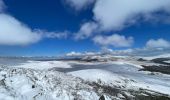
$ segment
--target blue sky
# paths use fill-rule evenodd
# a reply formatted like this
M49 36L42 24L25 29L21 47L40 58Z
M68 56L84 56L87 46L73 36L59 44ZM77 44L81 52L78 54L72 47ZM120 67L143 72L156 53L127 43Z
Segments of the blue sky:
M124 5L126 6L114 8L116 0L108 0L106 3L105 0L82 0L82 2L75 0L10 0L1 0L0 6L5 5L2 7L0 7L1 15L3 16L0 20L0 22L2 18L5 24L8 22L7 26L0 25L3 30L0 29L0 36L2 37L0 43L0 55L3 56L46 56L44 55L54 56L61 55L73 51L79 52L90 51L100 51L101 47L106 47L115 50L121 49L138 48L170 48L170 11L167 10L170 5L167 4L170 0L161 1L159 0L153 7L147 6L136 7L134 5L138 5L138 2L133 2L134 0L126 0L125 2L132 2L133 5L127 5L121 0L116 4L119 6ZM24 26L16 24L16 28L12 29L8 25L8 24L14 22L18 22L25 25ZM32 37L33 34L42 34L38 37ZM149 1L151 2L146 2L154 5L154 0ZM23 31L16 31L15 29L20 29ZM12 32L16 33L17 37L15 34L11 36ZM23 34L18 36L19 32L20 32ZM4 29L12 30L11 32ZM14 19L16 21L9 22ZM128 10L125 8L132 8ZM6 36L2 34L5 32ZM104 2L102 5L99 3ZM141 5L146 3L142 2ZM134 11L135 9L140 9Z

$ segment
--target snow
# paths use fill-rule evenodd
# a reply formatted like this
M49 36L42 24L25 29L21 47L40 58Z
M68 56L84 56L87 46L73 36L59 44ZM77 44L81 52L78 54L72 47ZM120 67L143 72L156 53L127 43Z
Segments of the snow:
M90 85L83 83L83 81L81 79L71 76L66 75L66 74L54 71L43 71L30 69L16 68L0 68L0 77L1 75L0 84L0 100L72 100L76 99L77 100L82 100L83 98L87 98L84 100L98 100L99 98L99 93L96 93Z
M163 55L152 56L144 57L140 57L146 60L150 60L158 58L166 58L170 57L170 54L161 54Z
M95 65L102 64L106 64L108 62L89 62L77 61L69 61L66 63L69 63L71 65L77 64L78 65Z
M61 61L29 61L25 63L23 63L19 65L12 66L12 67L23 68L28 68L42 70L46 70L51 68L55 68L53 67L58 68L70 68L71 67L67 62Z
M121 77L120 75L115 74L111 74L111 73L99 70L81 70L83 71L79 71L68 73L74 76L83 78L85 80L94 81L98 82L100 78L100 81L104 82L109 85L109 84L113 84L117 86L127 86L127 88L132 89L135 87L137 88L141 88L150 90L155 91L166 94L169 94L170 96L170 84L167 85L167 87L165 82L161 82L163 83L162 85L160 80L160 82L156 80L151 83L144 82L142 81L141 83L141 79L132 79L128 77L129 78L125 77ZM130 81L133 80L135 81ZM158 82L160 83L155 83Z
M127 57L122 59L122 57L112 61L111 59L106 62L94 62L72 61L27 61L26 63L22 63L18 65L14 65L9 67L0 67L0 100L31 100L35 98L38 100L73 100L76 96L78 99L87 98L84 100L98 100L101 94L96 91L94 91L92 86L85 82L92 82L101 83L105 85L112 86L122 87L125 89L131 89L135 90L139 88L155 91L161 93L170 95L170 75L160 74L153 75L149 74L151 72L143 71L137 71L143 67L140 65L147 65L153 63L143 62L138 61L135 59L131 59ZM67 70L66 73L63 73L52 70L47 70L52 68L62 68L65 70ZM113 57L108 55L107 57L98 57L101 59L108 59ZM111 100L110 96L104 95L107 100ZM118 97L123 97L120 93Z
M116 74L114 74L110 72L98 69L90 69L86 70L83 70L71 72L67 73L77 77L80 77L85 80L91 81L95 81L97 82L101 80L102 82L109 83L114 83L116 85L120 85L125 84L123 80L126 78L120 76Z
M0 93L0 100L16 100L11 96L9 96L4 93Z
M133 61L119 60L115 61L111 61L108 63L112 64L121 65L131 65L138 68L143 68L143 67L139 65L142 64L136 61L135 62Z
M150 82L150 84L142 82L133 83L130 85L133 85L128 88L134 88L132 86L140 87L141 88L150 90L158 92L165 94L166 94L170 95L170 89L168 85L167 87L165 83L165 87L163 84L158 84L153 81L152 85Z
M68 72L68 74L70 74L74 76L79 77L85 80L92 81L101 81L109 85L112 84L118 86L124 86L130 89L139 88L141 88L159 92L161 93L170 95L170 75L159 74L155 75L149 75L148 72L138 71L141 67L138 62L126 61L119 60L119 61L108 62L110 67L100 68L102 67L94 67L94 69L83 69L76 71ZM99 66L101 65L96 65Z
M126 59L120 59L116 61L102 62L86 62L68 61L69 62L63 61L29 61L26 63L22 63L21 65L13 66L11 67L24 68L29 68L39 70L48 70L48 69L56 67L57 68L63 68L68 69L66 68L70 68L74 67L70 65L78 64L81 68L81 65L91 66L96 65L94 66L99 66L102 64L110 64L113 66L106 70L108 68L104 68L84 69L79 70L70 72L67 73L76 77L79 77L85 80L91 81L91 82L95 81L96 82L101 81L108 84L112 84L120 86L126 86L132 88L133 86L143 88L152 90L167 94L170 94L170 81L170 77L160 74L153 76L149 76L148 72L138 72L138 70L142 68L141 63L141 62L130 60L129 61ZM31 87L29 85L25 85L25 86L18 88L20 87L17 87L22 93L29 94L29 91L31 91L29 87ZM20 79L23 79L18 77L17 79L22 80ZM26 87L29 90L25 90ZM146 62L142 62L142 64L144 63Z
M163 62L170 63L170 60L166 61Z

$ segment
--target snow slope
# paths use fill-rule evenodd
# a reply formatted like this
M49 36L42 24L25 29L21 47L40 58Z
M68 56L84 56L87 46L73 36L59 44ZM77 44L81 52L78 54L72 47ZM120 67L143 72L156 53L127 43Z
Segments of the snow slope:
M96 82L101 81L108 84L108 85L112 83L112 84L116 85L123 86L127 83L124 81L129 79L124 77L123 77L119 75L106 71L99 69L86 69L88 70L83 70L71 72L67 73L70 74L74 76L79 77L85 80L91 81L91 82L95 81Z
M163 62L170 63L170 60L166 61Z
M158 58L170 58L170 54L161 54L163 55L152 56L144 57L140 57L147 60L150 60Z
M150 72L137 71L142 68L139 62L132 59L131 60L125 59L117 59L116 61L100 62L95 62L97 63L92 62L86 63L88 62L64 61L30 61L13 66L5 67L0 67L0 100L48 100L98 100L103 94L107 100L120 100L130 98L136 99L137 95L148 95L161 96L166 94L170 97L170 75L159 74L151 75ZM62 68L65 73L59 72L55 70L48 70L52 68ZM146 64L143 61L142 64Z
M109 85L112 84L119 86L125 86L125 87L133 89L134 87L139 88L141 88L159 92L162 93L170 95L170 75L166 75L160 74L156 75L152 75L148 72L138 71L141 67L135 63L123 61L122 60L120 61L115 62L117 63L112 62L107 65L100 65L92 66L86 65L90 68L88 69L80 69L82 70L68 72L68 74L70 74L74 76L79 77L85 80L94 81L99 81L99 80ZM85 68L87 67L85 66L84 66ZM99 67L100 66L102 67Z
M164 100L166 100L170 99L167 95L162 94L152 91L137 89L137 88L133 90L124 88L125 86L121 87L117 85L116 87L114 83L110 86L106 84L101 81L95 82L91 82L65 74L60 72L54 71L46 71L21 68L1 67L0 68L0 100L99 100L99 98L103 95L105 98L105 100L128 100L126 99L133 100L140 100L139 98L153 97L154 98L167 98ZM116 76L112 78L115 80L113 81L119 80L123 82L122 80L124 80L124 83L127 83L122 77ZM100 78L104 78L109 79L106 77L113 77L111 76L106 76L112 74L106 73L107 75L100 75L99 74ZM94 70L89 73L90 74L91 74L96 71ZM93 77L94 80L98 77ZM98 70L100 72L104 72L99 70ZM105 80L106 82L109 80ZM86 74L88 73L83 73Z
M92 87L87 84L83 83L84 82L80 79L75 77L69 76L65 74L59 72L45 71L34 70L30 69L16 68L7 68L1 67L0 70L0 100L72 100L77 99L75 100L80 100L83 98L87 98L84 100L98 100L99 96L93 89Z

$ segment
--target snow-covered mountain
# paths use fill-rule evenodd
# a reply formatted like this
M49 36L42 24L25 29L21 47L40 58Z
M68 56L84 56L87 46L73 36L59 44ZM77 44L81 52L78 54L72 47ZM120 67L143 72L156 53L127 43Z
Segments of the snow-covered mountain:
M105 55L97 56L90 56L84 57L80 60L52 61L37 61L31 60L17 63L17 64L5 66L3 64L0 68L0 100L100 100L146 100L170 100L170 75L158 72L142 71L138 71L143 69L142 65L148 65L146 66L157 65L161 65L151 61L139 61L138 58L132 57L128 57ZM94 61L90 59L98 59Z

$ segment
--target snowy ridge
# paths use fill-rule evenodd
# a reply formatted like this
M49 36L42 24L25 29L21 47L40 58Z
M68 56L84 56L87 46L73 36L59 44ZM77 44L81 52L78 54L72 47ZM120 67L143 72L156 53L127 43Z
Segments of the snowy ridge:
M156 92L152 92L148 90L134 89L136 90L125 90L127 89L122 86L120 87L119 85L115 86L114 83L112 86L104 85L106 84L101 81L95 82L89 82L60 72L54 71L47 71L29 69L21 68L16 68L0 67L0 100L99 100L99 99L103 94L106 100L125 100L129 98L133 99L138 98L144 94L147 93L146 95L153 95L153 97L156 97L165 96L165 98L170 98L166 95L164 95ZM139 92L134 92L137 91Z
M31 100L35 99L36 100L70 100L77 99L86 98L86 100L97 100L95 99L100 97L91 89L93 88L88 85L83 83L83 82L81 79L66 75L62 73L58 72L33 70L33 69L13 68L0 68L1 71L0 72L0 98L2 100Z
M170 58L170 54L163 54L161 55L153 56L143 57L141 58L148 60L150 60L158 58Z

